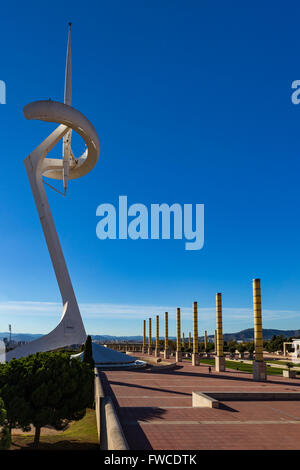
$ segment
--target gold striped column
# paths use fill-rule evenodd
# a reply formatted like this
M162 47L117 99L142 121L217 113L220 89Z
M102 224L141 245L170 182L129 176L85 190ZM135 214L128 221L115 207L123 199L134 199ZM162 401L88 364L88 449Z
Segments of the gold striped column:
M216 297L216 316L217 336L217 356L219 357L223 357L223 338L222 317L222 294L217 292Z
M215 330L214 336L214 340L215 354L217 353L217 330Z
M254 333L255 355L255 361L263 361L263 347L262 324L261 301L261 296L260 279L253 279L253 300L254 322Z
M185 348L185 336L183 331L182 336L182 347Z
M159 357L160 356L159 343L159 317L157 314L156 319L156 335L155 352L155 357Z
M146 320L143 320L143 343L142 352L145 353L146 351Z
M225 371L225 359L223 353L223 337L222 314L222 294L217 292L216 297L216 323L217 329L216 331L217 355L215 359L215 363L216 371L218 372Z
M152 355L152 339L151 322L151 318L149 318L149 329L148 346L148 354Z
M263 341L262 320L261 297L261 292L260 279L253 279L253 301L254 323L254 334L255 356L255 360L253 363L253 376L254 380L261 381L266 381L266 366L263 360Z
M178 362L182 361L181 342L181 321L180 316L181 316L180 312L180 308L177 308L176 320L177 334L176 354L176 362Z
M188 349L191 349L191 332L189 332L188 343Z
M168 338L168 312L165 312L165 339L164 354L164 358L167 359L169 358Z
M192 365L194 366L198 366L199 364L198 345L198 315L197 302L193 302L193 346L192 361Z

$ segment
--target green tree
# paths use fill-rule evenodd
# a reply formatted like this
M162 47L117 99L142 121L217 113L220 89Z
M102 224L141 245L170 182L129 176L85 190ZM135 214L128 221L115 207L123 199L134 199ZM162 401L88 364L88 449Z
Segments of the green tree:
M230 340L228 343L228 351L231 353L229 354L234 354L237 348L237 344L234 340Z
M0 395L3 399L6 410L6 419L10 434L12 428L22 428L24 431L29 429L30 421L26 424L27 419L28 407L25 399L23 385L28 374L25 365L24 359L17 360L13 359L9 363L0 365Z
M238 343L237 345L237 349L240 354L240 358L243 358L244 356L244 354L247 349L245 344L243 343Z
M246 345L243 343L238 343L236 349L237 349L239 353L243 354L247 349Z
M253 341L251 342L246 343L246 349L248 352L251 359L252 357L254 352L255 346Z
M6 416L7 414L5 409L3 400L0 397L0 450L6 450L10 448L11 442L11 438L8 426L7 427Z
M88 406L92 399L93 393L94 374L89 365L77 359L71 359L67 353L48 352L46 353L38 353L18 360L14 359L0 367L0 394L3 399L7 413L7 421L10 429L14 427L20 427L26 431L31 424L35 426L34 447L39 445L41 427L48 425L52 426L56 429L63 429L69 421L82 419Z
M266 350L269 352L283 351L283 342L287 341L286 340L286 338L282 335L278 336L274 335L273 336L271 340L267 342L266 346Z
M3 425L5 421L6 415L6 411L4 407L4 403L2 399L0 397L0 425Z
M85 343L84 350L83 358L83 362L88 364L93 368L94 368L94 364L92 348L92 342L91 337L92 336L88 335Z
M214 350L214 344L212 342L208 342L207 345L207 351L208 353Z
M238 343L236 348L240 354L243 354L247 349L246 345L243 343Z

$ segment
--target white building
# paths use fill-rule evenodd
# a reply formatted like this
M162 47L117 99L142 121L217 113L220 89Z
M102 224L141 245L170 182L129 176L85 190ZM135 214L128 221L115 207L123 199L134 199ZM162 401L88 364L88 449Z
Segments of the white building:
M292 346L293 350L292 355L292 361L296 363L299 363L300 361L300 339L293 339L292 342Z

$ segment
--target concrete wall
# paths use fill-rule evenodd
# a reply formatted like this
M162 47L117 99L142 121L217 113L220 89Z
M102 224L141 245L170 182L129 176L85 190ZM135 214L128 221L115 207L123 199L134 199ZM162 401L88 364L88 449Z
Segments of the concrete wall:
M104 398L104 394L102 385L98 372L97 367L93 370L95 371L94 388L95 407L97 426L99 444L100 446L101 440L101 405Z
M100 449L105 450L128 450L129 448L119 420L113 403L110 397L105 395L98 370L95 367L95 386L94 390L95 396L95 406L97 427Z

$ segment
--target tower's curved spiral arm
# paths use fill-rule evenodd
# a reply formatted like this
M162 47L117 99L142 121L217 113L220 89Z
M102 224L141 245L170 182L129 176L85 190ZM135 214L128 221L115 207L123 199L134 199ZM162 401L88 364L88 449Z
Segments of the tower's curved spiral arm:
M91 171L98 161L100 150L100 142L96 131L94 127L86 117L82 113L70 106L60 102L48 100L46 101L37 101L30 103L24 107L23 111L26 119L32 120L32 119L58 123L61 124L36 150L41 160L38 170L42 175L52 178L62 180L63 178L63 159L44 158L58 142L71 129L75 131L82 137L86 144L87 149L83 156L76 159L72 158L69 162L69 179L73 179L81 177Z

